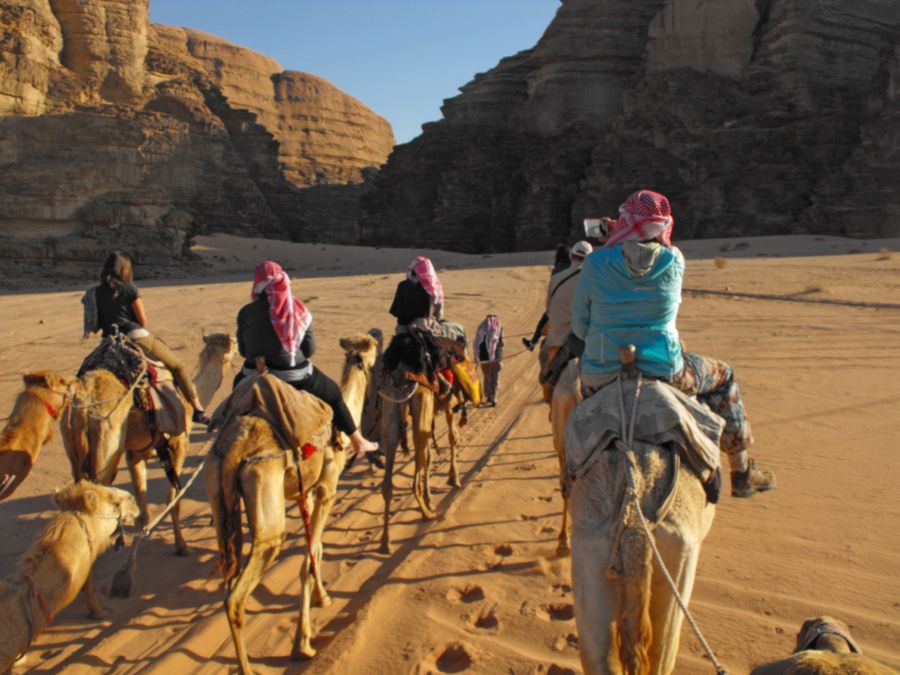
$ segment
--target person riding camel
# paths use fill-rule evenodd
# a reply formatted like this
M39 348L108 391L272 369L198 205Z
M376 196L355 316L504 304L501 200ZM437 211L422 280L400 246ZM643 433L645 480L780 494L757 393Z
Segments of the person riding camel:
M586 398L614 379L621 368L619 346L635 344L637 368L647 376L664 380L686 394L692 394L726 421L720 446L730 459L732 496L745 498L776 487L776 477L770 472L758 471L747 454L753 438L732 368L724 362L683 351L676 326L685 266L683 255L671 242L673 226L670 204L664 195L643 189L631 195L620 208L620 217L605 247L587 256L573 298L570 347L577 352L583 348L581 367L582 390Z
M148 322L139 291L133 281L132 262L123 252L115 251L107 257L99 277L99 285L89 290L82 301L85 306L85 339L91 333L101 329L103 339L112 336L112 325L117 325L119 333L123 334L146 354L161 362L169 369L178 388L194 409L192 421L201 424L209 424L210 420L198 398L198 394L183 364L160 339L153 336L146 328Z
M552 276L548 288L546 303L546 313L548 317L548 329L542 350L546 350L546 361L542 366L541 382L544 390L545 402L550 403L554 384L559 373L568 361L572 359L567 346L567 339L571 331L572 311L572 303L584 260L593 250L592 246L584 240L574 243L570 251L570 266L563 269Z
M263 357L270 373L300 391L306 391L328 404L333 409L333 422L336 428L348 436L356 453L378 451L378 444L366 440L357 428L352 416L344 401L339 386L320 371L308 360L316 352L316 344L312 328L312 315L305 305L294 297L291 291L289 278L278 263L267 261L256 265L251 295L252 301L238 312L236 337L239 352L245 359L242 369L234 379L234 387L245 377L256 372L255 358Z
M559 244L555 253L554 266L551 271L551 278L559 272L568 269L571 264L570 254L571 250L570 247L564 244ZM549 320L546 310L542 315L536 327L532 338L523 337L522 341L524 345L529 351L533 351L543 335L546 326Z
M439 337L443 336L443 331L439 322L443 316L444 298L442 286L429 259L421 256L412 259L407 271L407 278L399 283L389 312L397 319L396 334L406 332L412 327Z

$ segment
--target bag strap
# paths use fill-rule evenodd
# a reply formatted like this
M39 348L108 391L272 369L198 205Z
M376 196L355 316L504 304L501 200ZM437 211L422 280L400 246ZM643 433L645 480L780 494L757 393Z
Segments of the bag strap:
M581 272L582 268L580 266L570 274L560 281L554 288L550 296L550 301L556 293L559 288L566 282Z

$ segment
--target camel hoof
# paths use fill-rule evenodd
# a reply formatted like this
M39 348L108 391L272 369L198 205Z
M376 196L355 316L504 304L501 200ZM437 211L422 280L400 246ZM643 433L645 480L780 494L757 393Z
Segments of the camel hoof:
M423 510L422 515L423 519L426 520L434 520L437 518L437 514L432 511L429 511Z
M310 660L316 656L317 652L311 645L308 644L292 650L291 656L291 660L301 660L299 661Z
M105 619L111 615L112 611L106 608L102 608L98 611L89 610L89 617L93 620L101 620Z
M461 482L460 481L457 477L451 477L450 479L449 477L447 484L452 487L457 488L461 488L462 486Z
M189 546L185 544L185 545L176 549L177 555L184 557L189 557L194 554L194 550Z
M392 554L392 548L390 542L386 540L382 540L381 544L378 550L379 553L388 554Z
M570 554L570 547L566 544L559 544L556 550L556 557L559 558L568 557Z
M133 579L127 568L116 572L113 577L110 589L110 596L120 598L128 598L131 594L133 587Z
M317 598L314 603L314 606L321 608L325 608L329 607L334 603L330 596L326 593L321 597Z

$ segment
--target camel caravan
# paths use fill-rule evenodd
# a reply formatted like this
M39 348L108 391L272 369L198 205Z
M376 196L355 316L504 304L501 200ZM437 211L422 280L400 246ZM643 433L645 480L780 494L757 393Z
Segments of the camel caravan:
M277 263L263 262L255 270L251 302L239 310L236 335L207 334L193 380L164 343L151 335L127 257L117 252L106 261L99 286L85 294L85 334L101 329L104 337L73 377L42 371L29 373L0 438L0 500L9 498L29 475L58 421L73 480L52 497L57 509L8 581L0 582L0 674L27 658L27 649L82 588L91 618L108 616L97 597L91 566L116 541L117 548L133 534L130 563L112 580L112 595L129 595L140 541L170 512L176 553L192 553L180 523L180 500L196 477L203 473L219 552L209 578L221 575L225 610L241 674L254 673L244 638L247 601L286 543L286 506L293 500L302 513L305 542L299 561L299 613L291 659L315 658L311 608L331 605L322 569L325 529L337 499L340 476L361 455L383 469L384 520L379 552L391 554L390 523L397 449L414 458L413 494L424 521L438 517L429 486L438 443L437 420L444 415L449 445L448 486L462 488L458 454L468 409L481 407L482 396L464 328L443 319L443 289L428 258L413 259L389 309L398 325L386 349L379 328L339 339L344 358L339 384L326 376L309 361L316 350L312 314L292 293L289 278ZM776 487L774 474L756 469L747 452L752 439L731 369L721 362L683 352L674 325L684 261L668 239L673 224L664 196L638 193L622 206L622 218L611 232L591 231L559 260L548 286L545 318L528 350L540 343L540 379L549 416L563 502L555 556L570 557L580 659L585 674L666 675L674 670L683 620L687 617L717 671L725 673L688 610L702 544L711 528L725 480L720 456L729 457L732 496L748 498ZM896 672L864 656L845 625L829 616L804 623L793 656L755 668L754 675L841 674L883 675ZM471 349L493 375L484 402L496 407L496 379L503 341L499 320L490 314ZM151 523L147 497L147 464L158 459L170 483L166 508ZM201 464L188 478L183 471L197 424L212 436ZM209 416L206 412L238 353L242 358L230 393ZM135 496L111 486L123 455ZM244 510L250 547L244 558ZM649 309L638 306L657 294Z

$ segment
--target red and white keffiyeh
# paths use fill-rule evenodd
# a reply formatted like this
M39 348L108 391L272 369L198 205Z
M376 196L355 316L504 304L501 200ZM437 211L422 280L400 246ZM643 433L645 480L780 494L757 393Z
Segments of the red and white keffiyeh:
M480 346L484 340L486 343L489 360L494 360L501 335L501 324L498 318L494 315L488 315L479 326L477 330L474 342L474 356L476 362L480 360Z
M442 287L431 262L428 258L417 256L410 264L407 271L407 278L412 281L419 280L426 291L432 298L436 305L443 305L444 299Z
M631 195L619 209L620 216L609 239L605 244L607 248L621 243L627 240L635 239L639 241L647 241L657 238L663 246L671 248L671 235L673 227L670 205L666 197L660 194L647 190L642 190Z
M268 298L270 319L282 345L289 355L291 367L295 365L295 353L299 347L312 321L312 315L302 302L292 296L289 277L277 263L267 261L256 265L252 299L256 300L262 292L266 292Z

